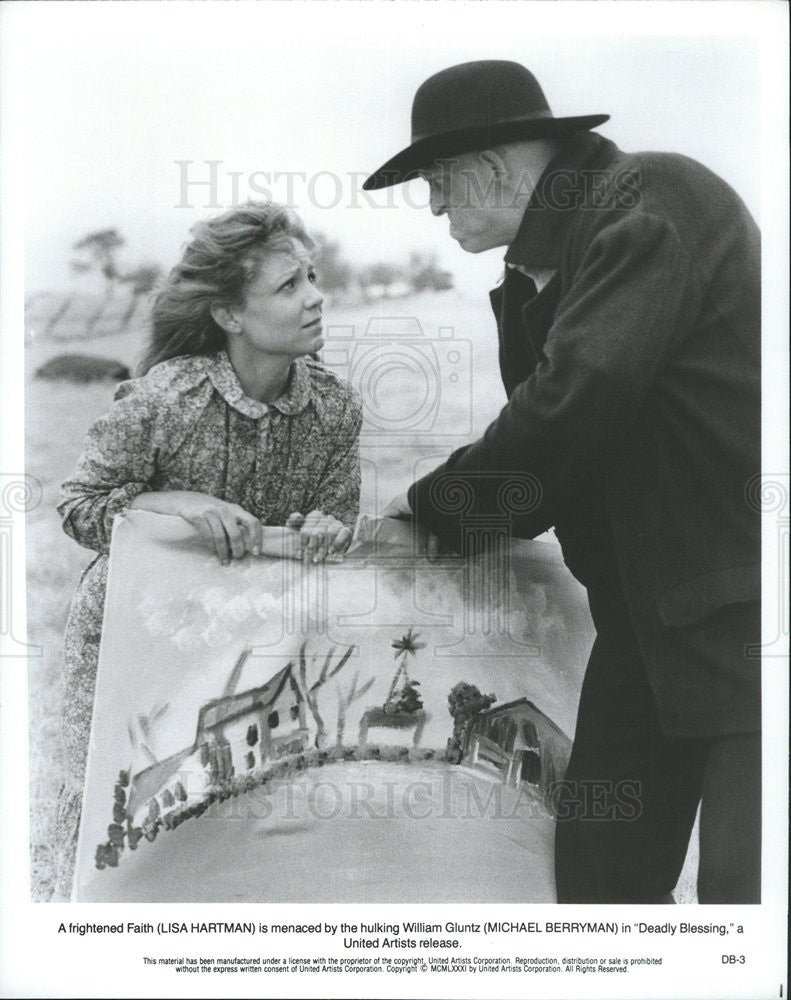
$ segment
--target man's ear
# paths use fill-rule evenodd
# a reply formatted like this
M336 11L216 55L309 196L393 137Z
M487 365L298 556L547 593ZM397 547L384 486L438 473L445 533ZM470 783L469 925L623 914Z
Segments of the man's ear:
M496 177L503 178L507 172L505 163L501 155L494 150L488 149L480 151L479 156L480 160L488 165Z
M234 309L226 303L220 302L213 302L210 307L210 312L213 319L222 330L229 334L241 332L241 324Z

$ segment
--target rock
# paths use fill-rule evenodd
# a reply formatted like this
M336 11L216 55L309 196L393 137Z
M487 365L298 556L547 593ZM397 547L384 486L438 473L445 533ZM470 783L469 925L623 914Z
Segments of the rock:
M74 382L87 382L104 380L123 381L132 377L128 367L115 360L86 354L66 353L52 358L37 369L35 373L36 378L68 380Z

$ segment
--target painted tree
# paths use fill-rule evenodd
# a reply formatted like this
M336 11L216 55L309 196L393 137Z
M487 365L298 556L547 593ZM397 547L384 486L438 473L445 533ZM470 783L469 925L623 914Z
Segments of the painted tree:
M359 677L359 670L354 676L349 688L345 690L339 688L338 699L339 697L338 708L336 742L337 746L342 746L345 732L346 715L348 707L355 701L362 697L370 688L373 684L375 679L374 677L369 678L358 690L357 686Z
M417 689L420 685L420 681L406 680L395 703L394 707L397 712L412 714L419 711L423 706L422 698Z
M451 690L448 696L449 711L453 719L453 730L452 735L448 741L448 760L452 763L458 763L462 758L464 733L467 723L476 715L487 710L497 699L495 694L483 695L476 685L461 681L456 684Z
M169 703L162 703L153 707L149 713L139 713L133 725L132 721L127 723L127 730L133 750L140 750L152 765L158 762L155 729L157 723L169 711Z
M354 650L355 646L350 646L340 658L334 667L330 668L335 651L335 646L330 649L324 660L317 679L310 685L308 679L308 665L306 655L307 642L303 642L300 648L299 661L299 675L303 696L316 724L317 730L314 744L319 749L326 745L327 735L326 725L320 713L317 698L318 692L328 680L337 675L349 660ZM318 661L318 657L315 653L311 659L311 666L315 666Z
M420 649L425 648L425 643L416 641L419 635L410 628L407 633L400 638L391 642L391 646L395 650L394 658L401 661L398 665L394 675L385 705L385 711L390 705L395 710L400 710L400 700L397 696L397 688L399 680L403 677L403 683L402 694L407 691L407 687L414 689L414 685L419 682L411 682L408 675L407 662L410 656L415 657Z

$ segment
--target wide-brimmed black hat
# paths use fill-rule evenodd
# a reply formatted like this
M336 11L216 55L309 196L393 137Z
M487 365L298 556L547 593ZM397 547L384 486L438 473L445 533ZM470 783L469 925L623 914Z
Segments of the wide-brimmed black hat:
M362 184L365 190L379 189L409 180L435 160L502 143L526 139L564 137L572 133L591 129L608 120L610 115L594 115L559 118L553 117L542 89L535 77L522 65L511 61L484 60L455 65L432 76L420 86L412 103L412 144L387 161Z

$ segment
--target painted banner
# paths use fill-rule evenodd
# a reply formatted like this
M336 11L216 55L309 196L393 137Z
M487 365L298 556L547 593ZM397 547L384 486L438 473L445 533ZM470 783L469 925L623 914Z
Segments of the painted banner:
M114 531L74 895L75 901L286 902L554 902L552 789L566 767L584 666L593 636L583 589L570 577L554 544L501 539L476 558L428 557L408 523L361 518L351 549L342 562L312 565L296 560L295 532L268 527L265 554L222 566L181 519L133 511L118 519Z

